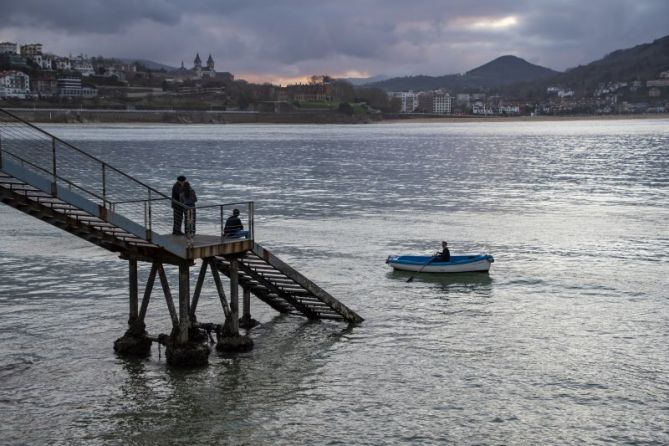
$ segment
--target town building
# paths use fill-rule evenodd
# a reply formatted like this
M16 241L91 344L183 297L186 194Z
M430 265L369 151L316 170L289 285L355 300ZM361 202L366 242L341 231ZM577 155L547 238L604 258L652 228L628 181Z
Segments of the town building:
M5 98L15 98L24 99L30 97L30 77L26 74L19 71L12 70L10 71L0 71L0 97Z
M28 62L24 57L19 55L15 53L8 52L0 55L0 70L29 70L30 68Z
M97 90L93 88L83 86L81 78L74 76L64 76L57 79L57 93L59 97L74 98L89 98L97 96Z
M61 71L70 71L72 70L72 66L71 61L69 58L65 57L56 57L58 56L54 57L54 65L56 70Z
M666 79L648 80L645 85L649 88L656 87L669 87L669 78L664 78Z
M653 98L657 98L661 96L661 91L659 88L655 87L648 89L648 96Z
M456 103L459 105L469 106L471 98L470 99L470 94L466 93L459 93L457 94L456 95Z
M85 77L91 76L95 74L95 71L91 62L88 58L82 55L78 55L71 63L72 69L80 73Z
M10 42L0 42L0 54L4 54L8 53L13 54L18 54L17 49L18 47L16 43Z
M491 107L487 106L487 104L483 101L478 101L472 104L472 114L477 115L479 115L488 116L493 114L493 111Z
M31 78L31 90L34 96L42 98L47 98L56 96L58 92L57 75L55 71L37 71Z
M452 110L452 98L448 93L444 92L436 92L433 96L433 107L432 112L438 114L451 114Z
M205 66L204 67L198 51L194 60L194 65L192 69L187 69L182 61L180 67L172 73L172 78L167 81L173 82L181 82L193 80L210 79L223 78L232 80L233 76L229 73L217 73L215 69L215 61L210 53Z
M31 58L34 56L42 54L43 45L39 43L35 43L33 44L26 44L20 46L20 51L21 55L27 58Z
M400 113L412 113L418 108L419 104L419 95L411 91L406 92L389 92L388 96L392 98L399 98L401 102L401 106Z

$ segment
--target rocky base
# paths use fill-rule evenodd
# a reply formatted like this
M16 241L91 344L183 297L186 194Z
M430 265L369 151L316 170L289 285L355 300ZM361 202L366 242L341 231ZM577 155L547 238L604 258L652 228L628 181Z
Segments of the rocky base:
M152 342L148 337L140 335L141 336L134 336L126 333L125 335L114 342L114 351L118 354L123 356L138 357L144 358L150 356Z
M252 339L246 336L219 336L217 345L215 349L219 352L246 352L252 350L254 345Z
M208 358L211 350L206 344L191 342L181 345L172 342L168 342L166 348L166 356L167 364L177 367L182 367L186 368L203 366L208 364Z
M239 326L240 328L249 329L259 325L259 322L249 316L247 316L239 319Z

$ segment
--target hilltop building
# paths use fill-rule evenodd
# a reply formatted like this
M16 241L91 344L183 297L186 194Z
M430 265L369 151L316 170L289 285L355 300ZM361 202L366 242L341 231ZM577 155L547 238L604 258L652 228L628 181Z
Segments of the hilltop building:
M180 68L175 71L175 80L179 81L190 80L198 80L207 78L212 79L216 78L217 74L215 70L215 61L210 53L205 66L203 67L201 58L198 51L194 60L194 65L192 69L186 69L182 60Z
M15 98L24 99L30 97L30 79L28 75L19 71L12 70L10 71L0 71L0 98Z
M0 54L18 54L17 49L18 47L16 43L10 42L0 42Z

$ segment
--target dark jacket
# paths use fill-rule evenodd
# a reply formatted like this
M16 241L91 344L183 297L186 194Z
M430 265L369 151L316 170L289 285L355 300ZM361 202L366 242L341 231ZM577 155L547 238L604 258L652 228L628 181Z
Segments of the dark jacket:
M450 260L450 252L448 248L444 248L442 252L438 254L436 261L441 262L449 262Z
M179 208L178 204L176 203L181 202L181 195L183 188L183 187L178 181L173 185L172 189L172 193L171 197L172 201L171 206L173 208Z
M185 183L182 189L179 197L179 201L185 205L189 207L194 207L197 201L197 197L195 192L193 188L191 187L189 183Z
M243 230L243 225L239 217L235 215L231 215L226 221L224 229L224 235L230 235L240 230Z

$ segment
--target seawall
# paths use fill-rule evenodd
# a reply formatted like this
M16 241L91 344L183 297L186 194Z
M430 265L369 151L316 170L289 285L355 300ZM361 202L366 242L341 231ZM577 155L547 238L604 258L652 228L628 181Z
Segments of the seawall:
M189 124L266 123L306 123L324 124L331 123L341 124L362 123L381 120L381 116L371 115L348 115L334 111L325 110L277 113L265 112L217 111L167 110L114 110L92 109L19 109L9 108L8 111L29 122L44 123L166 123Z

